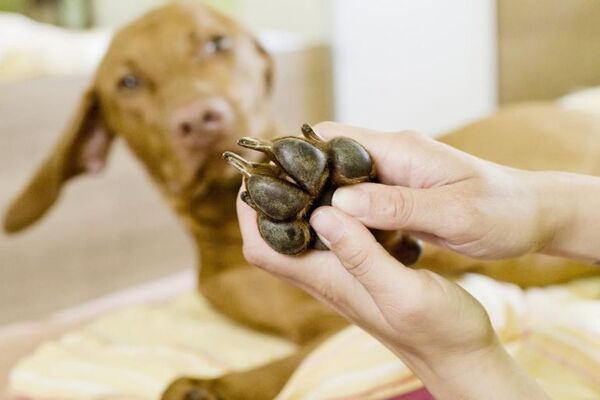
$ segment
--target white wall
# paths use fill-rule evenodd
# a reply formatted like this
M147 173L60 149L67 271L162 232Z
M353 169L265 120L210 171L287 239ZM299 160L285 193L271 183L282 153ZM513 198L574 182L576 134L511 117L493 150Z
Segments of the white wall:
M496 49L495 0L220 0L202 0L230 11L245 23L258 30L271 29L297 34L306 41L331 42L334 53L334 66L336 119L343 122L385 130L411 129L435 135L493 111L496 105ZM118 8L113 0L95 0L96 14L102 25L116 25L150 6L161 3L167 0L120 0Z
M320 42L324 40L328 37L331 17L328 13L330 0L239 0L236 14L244 21L252 27L263 29L270 29L298 34L309 41Z
M496 55L495 0L379 0L375 1L357 0L333 0L331 14L333 18L332 41L334 48L334 71L337 119L344 122L384 130L411 129L434 135L492 111L496 104Z
M249 26L257 30L272 30L288 32L300 35L304 39L319 42L328 36L328 28L330 24L330 17L327 13L329 0L198 0L230 13ZM107 27L113 27L122 25L150 9L168 2L170 0L93 0L94 20L98 26Z
M121 0L117 1L113 0L93 0L92 6L93 8L94 21L97 26L104 27L117 27L123 25L152 8L162 5L167 0Z
M105 27L118 27L127 23L135 18L151 9L158 7L172 0L92 0L93 15L96 26ZM241 7L241 3L249 0L197 0L208 4L225 12L235 13Z

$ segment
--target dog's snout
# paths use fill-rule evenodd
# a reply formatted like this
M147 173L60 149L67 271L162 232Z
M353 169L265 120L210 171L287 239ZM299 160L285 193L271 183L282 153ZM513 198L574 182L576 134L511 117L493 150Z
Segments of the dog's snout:
M184 117L178 126L179 133L184 136L197 133L198 134L202 134L208 131L217 131L221 130L225 119L221 111L213 109L208 109L199 115L192 115L188 118Z
M203 115L203 122L206 124L210 124L212 123L217 124L221 122L223 118L222 114L220 112L213 109L207 109Z
M228 103L220 99L203 99L185 105L174 112L172 119L171 129L176 139L182 141L185 146L195 147L205 145L210 143L215 140L218 136L226 134L232 119L232 111Z

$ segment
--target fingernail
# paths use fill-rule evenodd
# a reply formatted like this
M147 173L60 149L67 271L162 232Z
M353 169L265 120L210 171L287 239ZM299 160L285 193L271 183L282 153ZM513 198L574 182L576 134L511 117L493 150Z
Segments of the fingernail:
M359 188L353 187L344 187L336 190L332 199L332 205L350 215L357 217L361 217L367 214L369 206L369 198L368 194Z
M323 209L317 209L312 215L310 219L310 224L325 244L329 247L331 243L339 240L344 234L344 223L338 219L333 210L325 208Z

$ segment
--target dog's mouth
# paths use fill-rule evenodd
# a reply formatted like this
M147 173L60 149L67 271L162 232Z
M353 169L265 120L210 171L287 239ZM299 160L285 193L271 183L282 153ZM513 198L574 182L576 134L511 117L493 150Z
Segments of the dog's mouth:
M221 155L225 151L230 150L235 150L235 146L223 142L217 139L204 140L205 145L186 149L185 156L179 158L179 162L185 165L186 173L179 176L178 179L166 179L165 183L170 195L190 199L194 202L202 201L210 192L211 188L223 186L239 185L238 175L224 162Z
M187 150L191 153L200 152L204 152L206 148L211 146L215 144L218 140L221 134L217 131L207 131L200 135L190 135L187 138L186 136L184 145Z
M180 173L172 178L173 182L168 185L171 192L188 192L202 181L206 179L207 171L214 168L224 168L224 166L217 166L214 160L218 160L223 151L227 150L230 146L228 138L233 137L234 128L229 126L216 129L204 129L200 132L191 132L186 135L181 135L179 139L174 141L172 145L175 154L176 164L179 164L178 169Z

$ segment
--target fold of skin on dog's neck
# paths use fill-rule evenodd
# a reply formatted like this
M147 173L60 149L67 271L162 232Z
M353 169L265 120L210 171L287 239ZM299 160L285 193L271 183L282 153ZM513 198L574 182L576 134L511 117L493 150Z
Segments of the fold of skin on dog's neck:
M206 281L216 274L225 270L247 265L242 252L242 239L236 212L236 202L242 180L237 173L233 174L229 166L212 165L209 161L199 187L192 191L184 192L178 196L166 195L169 202L193 238L197 249L198 262L200 267L199 274L200 281ZM268 133L261 134L262 138L277 136L275 127L271 125L268 129ZM220 155L213 163L219 163L223 160Z

